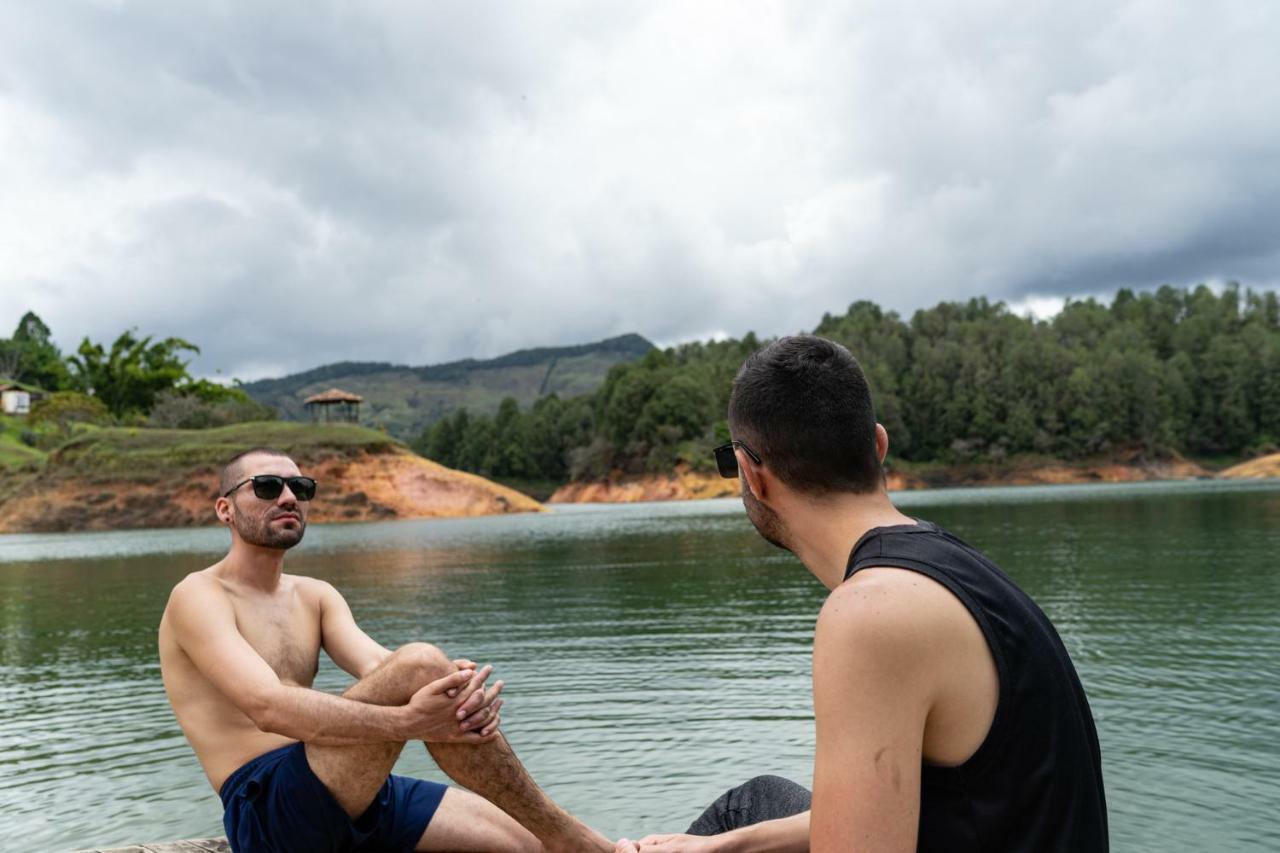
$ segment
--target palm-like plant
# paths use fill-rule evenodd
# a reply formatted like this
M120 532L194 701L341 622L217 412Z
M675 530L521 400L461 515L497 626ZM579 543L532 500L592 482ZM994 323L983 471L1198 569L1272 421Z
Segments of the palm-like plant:
M186 369L189 362L180 357L183 352L198 353L200 348L182 338L172 337L156 342L150 337L137 338L132 331L126 331L118 337L109 350L85 337L76 354L67 358L77 389L97 397L117 418L132 413L146 413L154 405L157 395L191 379Z

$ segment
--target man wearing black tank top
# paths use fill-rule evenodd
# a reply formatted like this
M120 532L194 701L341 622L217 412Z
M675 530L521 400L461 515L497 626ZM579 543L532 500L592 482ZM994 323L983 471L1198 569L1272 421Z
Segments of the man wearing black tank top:
M858 364L845 348L819 337L783 337L749 357L735 378L729 409L731 443L715 451L724 476L741 476L747 515L765 540L794 553L831 592L817 621L813 666L816 749L813 792L779 777L759 777L726 792L683 834L619 841L618 851L647 853L686 851L948 851L1054 851L1085 853L1108 850L1107 819L1097 737L1087 700L1069 656L1048 618L1013 581L980 552L935 525L902 515L886 495L882 467L890 439L875 417L869 388Z

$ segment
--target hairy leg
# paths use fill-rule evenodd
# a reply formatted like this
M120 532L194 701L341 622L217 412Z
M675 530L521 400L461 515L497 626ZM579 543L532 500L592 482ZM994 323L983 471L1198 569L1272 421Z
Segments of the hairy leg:
M580 851L613 851L614 845L608 839L568 814L536 785L503 736L499 734L495 740L482 745L428 743L427 748L437 763L452 779L495 804L535 835L548 853L576 853Z
M456 782L476 793L511 816L504 821L501 815L485 821L487 828L497 827L501 836L517 839L515 846L494 849L527 849L529 830L547 851L611 851L614 844L568 814L538 788L501 734L484 744L428 743L428 750L442 770ZM306 746L309 765L350 816L357 817L368 807L393 766L404 744L380 744L334 747ZM399 648L389 659L344 694L347 698L379 705L405 704L417 689L457 669L450 659L436 647L420 642ZM443 833L457 832L447 815L438 828ZM424 835L423 842L430 845L435 818Z
M312 770L349 816L356 818L365 811L389 775L404 745L400 742L336 746L306 745L306 755ZM456 669L440 649L424 643L413 643L400 648L371 673L343 693L344 697L369 704L384 705L403 705L418 688Z

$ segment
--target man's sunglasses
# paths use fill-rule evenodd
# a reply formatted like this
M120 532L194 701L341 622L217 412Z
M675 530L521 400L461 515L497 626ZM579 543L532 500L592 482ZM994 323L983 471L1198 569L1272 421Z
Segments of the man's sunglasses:
M263 500L276 500L282 493L286 484L298 501L310 501L316 494L316 481L309 477L301 476L283 477L276 475L256 475L242 481L224 493L222 497L228 497L246 483L253 483L253 492L256 497Z
M735 448L740 448L758 465L763 462L757 453L744 443L740 441L731 441L712 450L714 454L719 474L725 478L737 478L739 474L739 468L736 455Z

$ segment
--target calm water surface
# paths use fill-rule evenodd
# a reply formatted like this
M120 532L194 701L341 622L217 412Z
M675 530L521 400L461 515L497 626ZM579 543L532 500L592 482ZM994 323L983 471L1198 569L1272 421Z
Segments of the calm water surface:
M290 570L329 579L343 591L364 628L387 646L427 639L458 655L495 663L507 684L504 730L536 778L566 807L612 836L682 828L728 785L764 771L809 780L813 740L809 655L813 625L825 592L793 558L759 541L736 500L691 503L566 507L538 516L314 527L290 558ZM989 552L1041 603L1064 637L1092 701L1102 744L1115 851L1280 851L1280 482L953 490L899 495L908 512L936 521ZM171 585L219 557L227 542L224 530L0 537L0 851L52 850L221 834L219 804L175 725L160 686L154 631ZM419 747L407 749L396 772L443 779ZM339 691L348 679L325 660L316 686Z

